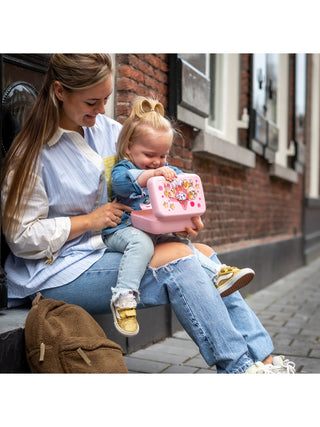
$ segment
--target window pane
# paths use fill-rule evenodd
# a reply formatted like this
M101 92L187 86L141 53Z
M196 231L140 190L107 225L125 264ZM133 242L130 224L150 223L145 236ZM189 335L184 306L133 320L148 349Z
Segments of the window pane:
M218 129L222 131L223 125L223 67L223 54L210 54L210 71L211 87L210 108L209 125Z
M184 60L194 67L195 68L202 72L204 75L206 71L206 54L189 54L185 53L183 54L179 54L180 58Z
M279 62L279 54L267 54L267 67L266 98L266 118L273 123L277 123L277 106L278 84Z
M253 58L253 107L260 115L265 115L266 109L266 54L255 54Z
M296 54L296 60L295 83L295 138L297 142L304 143L305 112L306 108L306 54Z

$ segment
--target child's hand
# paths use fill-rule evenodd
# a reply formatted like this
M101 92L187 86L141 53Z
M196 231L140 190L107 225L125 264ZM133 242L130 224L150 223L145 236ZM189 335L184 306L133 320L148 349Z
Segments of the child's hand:
M168 181L173 181L177 176L176 172L171 168L167 166L164 166L154 170L155 174L154 176L162 176Z
M142 187L146 187L147 185L147 181L151 178L157 176L163 176L166 180L171 181L173 181L177 176L176 172L171 168L167 166L165 166L155 169L149 169L142 172L138 177L136 181L138 185Z

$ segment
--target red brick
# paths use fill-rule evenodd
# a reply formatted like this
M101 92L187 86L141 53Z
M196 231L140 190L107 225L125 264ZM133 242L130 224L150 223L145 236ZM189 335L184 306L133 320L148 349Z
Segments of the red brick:
M126 102L128 103L132 103L136 97L137 96L135 93L129 92L118 92L117 97L117 102L120 103Z
M144 55L144 60L155 68L159 68L160 64L160 59L154 55L148 54L146 55Z
M144 74L149 76L153 74L153 67L149 64L145 63L144 61L140 60L138 65L138 69L144 73Z
M116 108L116 113L117 115L128 116L130 114L131 110L131 109L130 105L126 104L118 104Z
M179 158L172 158L170 164L173 166L175 166L181 169L183 169L183 164L184 166L183 160Z
M121 78L117 80L117 88L120 92L121 90L128 91L135 91L137 88L137 84L134 80L127 78Z
M144 81L144 76L142 72L138 70L136 70L131 67L127 65L123 65L118 68L118 78L126 77L136 81L140 83Z
M150 93L148 89L144 86L139 86L137 89L137 95L146 97L150 97Z

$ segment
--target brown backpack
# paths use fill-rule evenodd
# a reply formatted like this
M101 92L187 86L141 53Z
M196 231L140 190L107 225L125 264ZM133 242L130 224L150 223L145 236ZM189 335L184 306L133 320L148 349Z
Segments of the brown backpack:
M108 339L100 326L87 311L78 306L51 299L46 299L38 293L28 314L25 325L25 336L26 356L31 372L37 373L128 373L123 357L120 345Z

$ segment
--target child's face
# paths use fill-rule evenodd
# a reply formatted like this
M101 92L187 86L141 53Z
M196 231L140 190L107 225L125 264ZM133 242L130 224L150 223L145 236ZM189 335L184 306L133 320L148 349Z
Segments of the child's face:
M126 153L136 166L137 168L146 170L149 169L156 169L165 165L167 156L172 144L172 131L160 130L149 128L135 139L134 143L129 145Z

